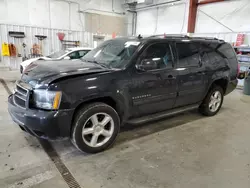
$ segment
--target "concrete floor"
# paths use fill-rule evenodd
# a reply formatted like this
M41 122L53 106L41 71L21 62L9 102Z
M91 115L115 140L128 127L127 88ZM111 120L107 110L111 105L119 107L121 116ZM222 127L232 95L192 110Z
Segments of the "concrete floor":
M204 188L208 187L217 188L236 188L234 187L246 188L250 187L250 97L244 96L240 90L236 90L226 97L222 108L219 114L213 117L204 117L195 111L186 113L149 124L137 126L127 126L123 128L114 146L105 152L93 155L82 154L75 149L69 141L52 142L61 159L82 188L99 188L103 187L112 188L126 188L130 187L143 188L150 188L154 187L161 188L165 187L178 188L184 187L197 188ZM53 163L43 149L36 138L30 136L19 129L11 120L7 111L7 93L0 83L0 187L15 188L15 187L22 188L34 187L45 188L51 187L56 188L65 188L69 187L65 182ZM13 83L7 81L9 88L13 88Z

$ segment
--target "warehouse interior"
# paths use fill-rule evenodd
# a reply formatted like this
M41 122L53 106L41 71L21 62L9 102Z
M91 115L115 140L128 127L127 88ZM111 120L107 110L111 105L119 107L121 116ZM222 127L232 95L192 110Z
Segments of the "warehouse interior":
M47 187L62 188L111 188L115 187L128 188L145 188L186 187L195 188L206 187L221 188L250 187L250 123L250 0L38 0L0 0L0 136L0 188L43 188ZM11 113L10 99L17 91L18 82L29 82L32 91L40 87L38 83L46 83L38 70L44 71L43 76L47 78L53 74L57 78L50 83L62 81L64 86L57 88L68 88L64 93L74 93L69 89L71 85L80 91L87 86L86 95L90 96L95 93L88 93L98 87L88 84L100 77L89 77L76 86L79 81L64 83L65 69L58 63L62 62L67 69L73 69L79 60L92 53L97 57L101 52L101 46L107 42L126 39L125 47L141 45L152 37L160 38L164 40L171 40L171 49L177 48L174 44L177 39L187 43L193 40L216 42L229 45L236 60L235 69L223 72L225 68L216 67L220 72L213 77L226 72L230 74L237 69L237 78L232 91L220 99L221 105L214 116L204 116L198 113L197 109L179 111L148 122L136 124L126 122L121 127L115 143L104 151L93 154L79 151L79 147L74 141L75 128L70 128L70 138L62 138L55 140L39 138L21 126ZM151 94L141 85L147 82L148 77L133 77L133 74L126 74L126 79L120 71L127 71L125 65L123 69L106 70L99 75L106 75L108 71L116 74L112 79L100 78L100 88L99 92L103 92L108 79L108 91L122 94L125 90L138 92L131 99L133 104L138 103L146 104ZM165 80L159 87L159 92L153 90L155 81L150 86L151 91L157 96L165 92L164 87L170 82ZM90 68L78 68L77 71L85 71L95 66L100 66L98 62L86 60L84 64L91 64ZM38 85L32 85L28 76L34 67L37 72L33 73ZM106 92L102 99L97 101L113 106ZM26 104L19 116L26 117L29 109ZM178 49L171 53L174 61L179 63L178 56ZM66 99L73 102L80 94L74 95ZM39 109L33 116L37 116L43 110L48 113L49 109ZM190 84L203 87L197 79ZM159 80L169 72L160 74L155 80ZM64 94L61 90L59 103L63 101ZM93 101L92 99L84 103L83 109ZM172 64L176 71L185 70ZM209 89L201 105L202 105L212 88ZM52 63L45 69L42 64ZM178 79L178 74L168 79ZM75 80L77 74L68 77ZM192 92L186 100L192 100ZM120 109L126 109L127 105L121 105ZM39 122L43 122L45 116L40 118ZM176 97L180 96L182 92L177 92ZM121 113L117 111L122 123ZM227 60L227 56L222 54L223 58ZM114 79L123 79L118 82ZM188 87L189 82L184 80ZM224 85L229 88L229 83ZM162 103L167 99L162 98ZM128 88L132 84L134 88ZM140 121L141 116L136 118ZM57 68L57 72L52 72ZM74 114L74 118L79 117Z

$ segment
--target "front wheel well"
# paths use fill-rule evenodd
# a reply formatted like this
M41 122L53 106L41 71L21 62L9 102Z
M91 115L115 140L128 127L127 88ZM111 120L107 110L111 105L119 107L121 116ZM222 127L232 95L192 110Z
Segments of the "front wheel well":
M85 101L80 104L75 108L73 116L71 123L72 124L76 115L78 111L84 107L86 105L91 103L100 102L104 103L110 106L115 109L119 116L121 121L122 121L122 113L117 104L115 100L111 97L99 97L101 98L90 99L92 100Z

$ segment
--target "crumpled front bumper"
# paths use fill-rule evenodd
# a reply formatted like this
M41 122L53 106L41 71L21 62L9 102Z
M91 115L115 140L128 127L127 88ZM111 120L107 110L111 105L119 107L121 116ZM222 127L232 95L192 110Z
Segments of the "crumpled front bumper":
M8 111L14 122L18 124L22 130L23 130L34 136L41 138L50 139L57 139L61 138L68 137L70 136L71 124L74 111L73 109L67 110L48 111L44 110L22 108L13 103L13 95L10 95L8 99Z

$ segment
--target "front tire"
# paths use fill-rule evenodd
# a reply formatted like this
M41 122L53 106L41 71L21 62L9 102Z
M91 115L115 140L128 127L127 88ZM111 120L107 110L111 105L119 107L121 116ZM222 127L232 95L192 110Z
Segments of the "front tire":
M219 86L215 85L208 93L200 107L200 112L204 115L209 116L213 116L217 114L221 107L224 99L224 93L223 89Z
M110 106L104 103L93 103L88 105L87 105L78 111L74 119L73 124L71 135L71 140L74 145L81 151L88 153L95 153L103 151L111 146L114 142L119 132L120 128L120 120L118 115L116 111Z

